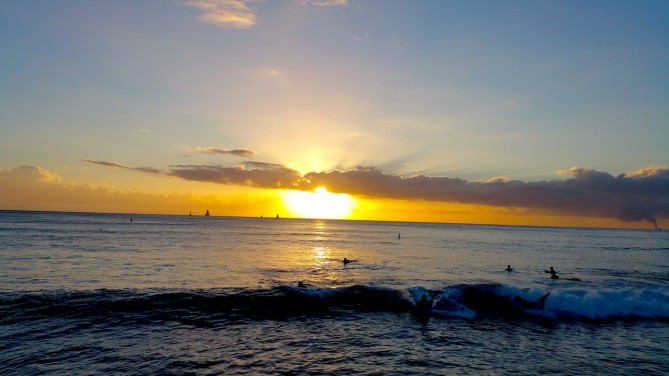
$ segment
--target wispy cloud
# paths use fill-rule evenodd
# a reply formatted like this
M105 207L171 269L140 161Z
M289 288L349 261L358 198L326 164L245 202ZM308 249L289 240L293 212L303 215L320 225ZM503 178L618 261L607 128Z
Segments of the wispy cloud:
M254 26L257 21L255 10L247 4L263 1L257 0L190 0L183 2L184 5L194 7L204 11L200 17L200 21L221 27L240 28L248 28ZM348 5L348 0L300 0L301 5L309 5L326 7L335 6L344 6Z
M256 24L256 16L254 10L246 5L252 1L246 0L189 0L182 4L200 9L204 12L200 17L201 21L221 27L243 28L247 28Z
M348 5L348 0L301 0L301 4L304 5L329 6L344 6Z
M148 175L152 175L161 174L162 170L149 167L132 167L118 163L102 161L98 161L90 160L85 159L84 161L88 163L94 164L107 167L125 169L131 170L143 173Z
M553 214L587 217L614 218L629 222L645 220L657 225L657 217L669 217L669 167L652 167L615 176L605 172L577 167L557 172L573 176L565 180L526 182L496 176L486 182L474 182L452 177L437 177L420 175L409 177L386 173L374 167L361 167L346 171L312 172L305 174L283 165L248 161L234 167L203 165L185 165L173 166L160 172L165 175L192 181L208 182L261 188L311 190L324 185L332 193L345 193L360 197L434 201L489 205L494 207L525 208ZM129 168L116 163L88 161L104 166Z
M233 150L226 149L222 149L214 147L199 147L201 146L193 147L185 146L180 149L182 149L191 152L198 152L214 154L226 154L246 157L255 155L259 154L257 152L247 149L231 149Z

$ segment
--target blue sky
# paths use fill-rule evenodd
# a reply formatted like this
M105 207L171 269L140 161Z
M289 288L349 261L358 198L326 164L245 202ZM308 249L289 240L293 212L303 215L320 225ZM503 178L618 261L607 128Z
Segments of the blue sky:
M616 174L669 164L669 4L665 1L435 1L197 0L193 1L2 1L0 12L0 169L9 170L21 165L40 166L71 182L114 185L121 189L139 189L157 184L144 177L110 176L110 171L93 167L85 160L106 161L136 167L164 168L177 165L236 165L246 160L234 155L187 152L184 147L206 147L253 150L252 161L289 166L304 174L365 166L406 177L418 174L481 181L501 176L526 181L566 179L555 172L576 166ZM228 16L242 17L245 24L226 22Z

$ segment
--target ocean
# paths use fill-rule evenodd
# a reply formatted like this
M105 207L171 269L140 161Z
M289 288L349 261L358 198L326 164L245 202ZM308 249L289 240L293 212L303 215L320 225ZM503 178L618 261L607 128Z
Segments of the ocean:
M294 219L0 211L0 375L403 375L534 375L539 374L592 375L669 375L669 231ZM550 266L559 278L551 278Z

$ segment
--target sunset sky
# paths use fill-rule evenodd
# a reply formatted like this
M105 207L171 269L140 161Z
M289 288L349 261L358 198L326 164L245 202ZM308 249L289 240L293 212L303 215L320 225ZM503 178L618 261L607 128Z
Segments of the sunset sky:
M359 219L641 228L669 227L669 1L422 1L316 0L6 1L0 2L0 209L192 214L244 216L323 217Z

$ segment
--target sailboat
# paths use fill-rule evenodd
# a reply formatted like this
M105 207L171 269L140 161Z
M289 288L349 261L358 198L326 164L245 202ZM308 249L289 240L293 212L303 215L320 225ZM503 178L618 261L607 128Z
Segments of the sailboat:
M210 215L208 208L205 214L205 216L210 216Z

